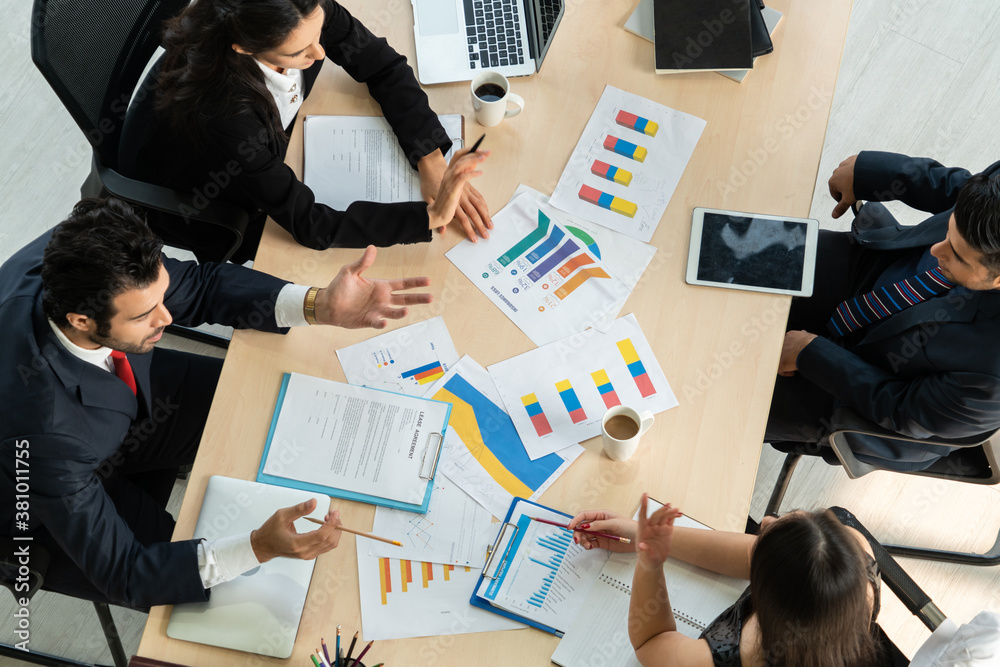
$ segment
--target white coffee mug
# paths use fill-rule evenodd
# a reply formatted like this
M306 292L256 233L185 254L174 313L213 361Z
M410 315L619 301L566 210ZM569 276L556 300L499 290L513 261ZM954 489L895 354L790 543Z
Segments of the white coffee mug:
M516 115L524 109L524 100L518 95L511 92L508 80L502 75L496 72L487 71L479 74L471 82L470 91L476 120L483 126L490 127L498 125L503 119ZM513 108L508 108L508 103L517 105Z
M624 461L630 458L637 450L640 438L650 427L654 420L653 414L648 411L639 412L633 408L621 405L612 408L607 411L602 420L602 438L604 451L609 458L616 461ZM631 420L631 424L626 423L626 432L614 430L614 425L620 425L620 420L613 424L613 433L608 432L608 422L617 415ZM628 436L628 432L632 432L632 436Z

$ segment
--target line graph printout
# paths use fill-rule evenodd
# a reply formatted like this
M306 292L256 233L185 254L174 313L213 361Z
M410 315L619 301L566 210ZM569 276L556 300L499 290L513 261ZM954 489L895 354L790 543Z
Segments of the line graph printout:
M517 196L493 217L497 222L489 240L472 243L465 239L445 254L475 285L537 345L545 344L593 326L607 325L630 292L630 287L617 278L587 240L567 228L560 219L561 214L550 207L540 207L533 198Z
M469 599L481 573L481 569L469 567L372 556L367 553L367 540L360 539L356 542L363 631L365 640L378 640L485 632L522 628L527 626L507 618L476 608L469 604Z
M600 423L608 408L620 404L657 413L679 405L661 368L634 315L630 314L617 320L605 334L592 329L490 366L489 373L517 429L529 457L538 458L600 434ZM549 429L543 431L538 428L538 414L544 414ZM530 406L523 398L530 395L534 398Z
M435 487L426 515L377 506L372 533L402 542L403 548L367 539L369 555L446 564L478 567L482 565L483 556L495 533L490 512L442 474L435 478Z
M422 396L430 385L441 377L460 358L442 318L438 317L406 326L341 349L337 353L348 383L415 396Z
M466 355L437 383L429 390L425 397L453 404L439 470L497 518L504 517L514 498L519 497L535 500L583 453L583 446L573 444L549 455L532 460L527 454L512 420L504 410L502 401L487 371ZM432 495L432 508L436 499Z
M650 241L690 159L706 125L704 120L607 85L569 160L552 195L551 202L556 208L611 228L646 242Z

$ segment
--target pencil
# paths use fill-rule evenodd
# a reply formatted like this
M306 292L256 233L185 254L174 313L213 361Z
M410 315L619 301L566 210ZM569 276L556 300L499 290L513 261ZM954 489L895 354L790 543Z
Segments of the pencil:
M382 537L369 533L345 527L341 525L337 527L338 530L360 536L370 539L402 547L403 546L401 542ZM325 522L308 516L304 519L319 525L326 525Z
M324 667L332 667L329 662L320 651L320 649L315 649L315 655L319 660L320 664Z
M348 661L350 661L358 636L359 632L357 630L348 649L344 663L344 667L348 667Z
M316 667L322 667L321 663L319 661L316 656L317 655L312 655L310 656L315 666Z
M336 667L341 667L341 662L340 655L341 651L340 646L341 626L339 623L336 630L336 642L335 651Z
M372 639L366 646L355 660L352 667L359 665L361 660L369 650L374 642Z
M485 137L485 132L473 145L470 151L470 153L476 153L478 149Z
M328 667L332 667L332 664L329 655L327 647L325 643L325 639L321 637L321 644L324 656Z
M628 538L612 535L596 531L586 530L576 528L575 530L577 531L595 535L599 537L603 537L611 540L615 540L629 545L632 541ZM534 520L543 523L559 527L568 530L574 530L569 528L567 524L563 524L535 517L530 517Z

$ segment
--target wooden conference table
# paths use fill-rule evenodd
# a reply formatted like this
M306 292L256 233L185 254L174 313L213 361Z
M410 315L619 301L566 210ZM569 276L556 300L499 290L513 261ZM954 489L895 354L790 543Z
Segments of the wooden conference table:
M774 37L775 53L762 58L741 85L714 72L671 76L652 73L652 45L621 28L633 5L626 1L570 0L540 75L512 80L512 89L527 101L523 113L488 131L484 147L494 151L476 184L493 212L504 206L520 182L550 195L606 83L707 120L707 126L651 242L658 251L621 313L634 312L681 404L659 415L634 458L617 464L602 454L599 437L585 442L586 452L541 498L544 503L571 513L595 507L632 513L642 492L679 505L690 515L718 529L744 530L789 303L789 297L688 286L684 280L692 208L700 206L804 217L808 215L851 8L851 1L772 0L784 17ZM240 331L233 337L174 536L190 539L209 475L255 478L283 371L345 380L334 350L373 336L375 331L311 327L295 329L285 336ZM381 249L369 277L430 276L434 303L416 308L394 328L442 314L458 351L487 366L536 347L442 255L461 237L451 228L430 243ZM419 664L452 665L548 664L558 639L543 632L528 630L377 642L371 654L391 667ZM361 624L354 537L344 533L339 548L318 559L291 664L306 665L321 636L331 639L339 622L350 636ZM326 285L342 264L356 260L360 250L315 251L296 245L286 232L269 221L254 267L301 284ZM306 114L379 115L366 89L329 64L300 112L287 161L301 176L301 123ZM284 662L166 638L170 606L151 611L138 655L190 665L268 664ZM400 0L345 0L348 10L414 62L411 6ZM431 105L438 113L464 113L467 138L473 142L483 129L473 120L468 82L428 87ZM335 500L345 524L366 530L372 525L374 506Z

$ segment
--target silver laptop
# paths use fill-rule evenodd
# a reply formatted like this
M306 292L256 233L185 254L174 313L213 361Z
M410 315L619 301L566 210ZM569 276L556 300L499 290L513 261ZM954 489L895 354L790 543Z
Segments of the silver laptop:
M424 84L471 80L482 70L496 71L508 77L531 75L539 70L565 9L564 0L411 0L413 7L418 79Z
M291 655L315 562L295 559L276 558L232 580L212 587L210 599L203 603L174 605L167 628L167 635L172 638L286 659ZM312 498L317 498L317 507L310 516L322 520L329 509L330 498L321 494L213 475L208 482L194 536L211 539L248 532L257 528L279 508L292 506ZM313 531L316 526L300 518L294 525L299 532Z

